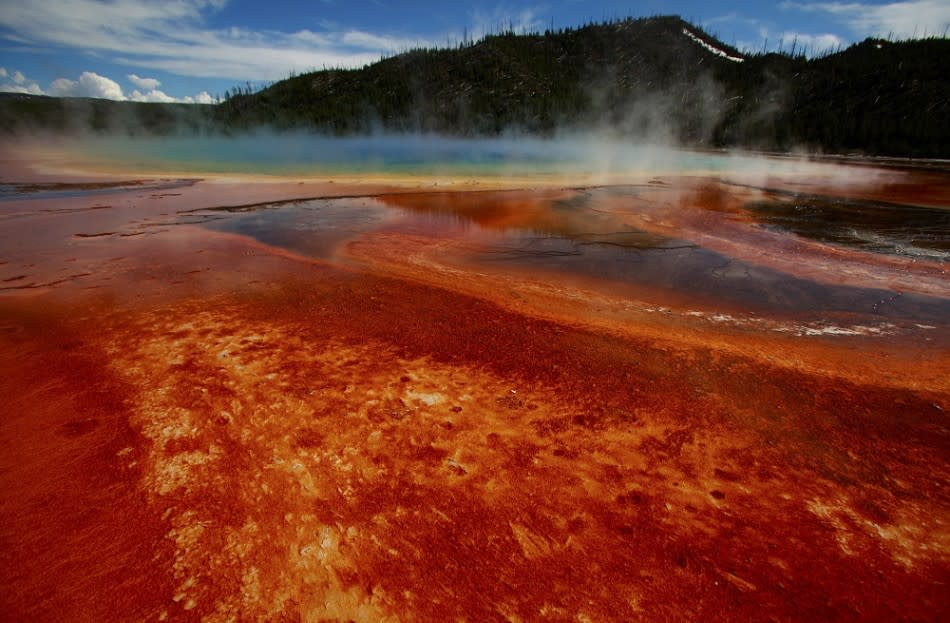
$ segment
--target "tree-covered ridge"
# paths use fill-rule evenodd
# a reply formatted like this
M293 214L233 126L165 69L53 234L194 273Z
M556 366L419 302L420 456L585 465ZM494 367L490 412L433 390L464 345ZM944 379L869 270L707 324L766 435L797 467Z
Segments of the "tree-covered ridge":
M626 124L626 130L637 130L640 120L658 122L665 113L674 113L665 98L692 106L706 96L703 81L695 79L713 70L716 57L681 33L684 27L701 34L700 30L673 17L628 20L540 34L501 33L454 49L423 49L411 51L359 70L314 72L285 80L255 94L232 97L220 108L226 119L252 126L263 122L278 127L310 126L337 132L361 131L380 127L391 130L433 131L457 134L489 134L511 129L545 134L559 128ZM687 129L687 140L698 138Z
M950 58L950 40L942 38L897 42L870 39L847 49L809 59L794 48L788 53L743 54L676 16L623 20L534 34L498 33L451 48L412 50L360 69L319 71L292 77L257 92L239 88L216 106L190 108L151 104L70 102L24 98L0 100L0 127L7 130L28 123L69 129L76 109L83 110L89 125L98 131L123 130L139 132L202 131L237 132L259 128L305 130L339 134L376 131L436 132L455 135L490 135L512 130L547 136L562 130L608 129L613 135L673 141L692 146L848 151L901 156L950 157L950 81L946 76L945 59Z

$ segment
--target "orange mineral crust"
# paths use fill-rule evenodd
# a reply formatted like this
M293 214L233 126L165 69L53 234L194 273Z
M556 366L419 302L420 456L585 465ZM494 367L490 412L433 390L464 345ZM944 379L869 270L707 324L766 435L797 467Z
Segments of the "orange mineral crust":
M389 185L301 193L295 184L250 187L240 205L241 182L197 181L162 190L87 188L0 200L0 557L0 619L14 621L941 621L950 614L950 474L948 284L937 240L916 241L921 260L829 240L785 219L784 203L760 203L765 192L711 179L668 179L633 188L431 193ZM756 252L763 235L784 246L785 258Z

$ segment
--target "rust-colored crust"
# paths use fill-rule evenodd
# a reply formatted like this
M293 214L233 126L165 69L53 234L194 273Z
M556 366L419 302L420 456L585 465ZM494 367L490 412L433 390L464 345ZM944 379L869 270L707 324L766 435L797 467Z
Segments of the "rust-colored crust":
M5 620L254 621L939 621L950 613L950 535L947 326L876 336L793 336L757 324L729 325L695 314L684 299L647 289L611 291L598 281L477 265L452 235L383 229L355 235L332 258L316 259L187 220L209 195L201 182L175 196L110 195L110 209L77 212L97 200L50 200L44 214L14 201L2 206L3 276L18 277L0 298L0 556L0 617ZM541 205L574 191L522 193L488 195L449 197L483 227L566 227ZM682 236L719 233L754 262L753 245L715 218L690 226L687 207L674 206ZM947 278L924 267L904 278L943 297ZM684 183L691 201L734 201L706 183ZM400 209L425 211L432 196L399 194L384 200Z

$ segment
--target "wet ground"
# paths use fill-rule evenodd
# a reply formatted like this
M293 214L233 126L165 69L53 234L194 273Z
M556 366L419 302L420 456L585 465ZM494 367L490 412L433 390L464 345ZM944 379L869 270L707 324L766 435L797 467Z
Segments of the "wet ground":
M423 179L355 183L154 179L107 181L10 180L0 199L0 426L0 617L6 620L271 621L940 621L950 613L950 436L946 412L950 407L950 176L937 170L875 170L875 175L750 179L717 175L660 175L618 184L520 184L483 191L472 181L434 189Z

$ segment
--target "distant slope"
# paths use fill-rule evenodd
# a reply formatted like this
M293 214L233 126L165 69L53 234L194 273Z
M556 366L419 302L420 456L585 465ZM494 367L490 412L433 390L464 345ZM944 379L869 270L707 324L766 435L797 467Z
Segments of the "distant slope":
M806 63L788 78L792 91L777 122L785 126L791 140L822 146L832 150L855 149L899 155L923 155L950 158L950 39L933 39L896 43L869 39L838 54Z
M9 135L24 132L49 132L58 134L95 133L111 133L127 135L162 135L220 130L221 126L214 123L211 105L153 103L118 101L90 98L61 98L0 92L0 133Z
M684 28L706 36L677 17L666 17L624 21L550 33L525 35L505 34L489 36L477 43L454 49L414 50L358 70L317 72L285 80L259 93L231 98L220 109L228 122L244 126L267 124L277 127L316 127L338 132L362 131L374 128L466 134L496 133L510 128L543 133L566 127L587 127L593 124L621 126L625 131L663 133L670 130L686 141L703 141L709 128L700 121L717 114L721 99L712 78L733 62L711 53L682 32ZM738 56L739 52L716 41L716 46Z
M950 157L950 81L946 76L946 59L950 57L950 39L933 39L894 43L870 39L838 53L811 60L773 53L746 56L676 16L624 20L541 34L498 34L451 49L417 49L357 70L327 70L289 78L256 93L232 96L216 107L163 109L84 103L95 130L166 132L175 130L236 132L264 127L279 130L301 129L340 134L375 131L436 132L457 135L491 135L510 130L546 135L559 131L605 129L613 135L672 141L693 146L733 146L784 150L796 148L903 156ZM71 114L64 103L58 113L46 102L40 112L12 108L0 98L0 131L30 125L69 129Z

